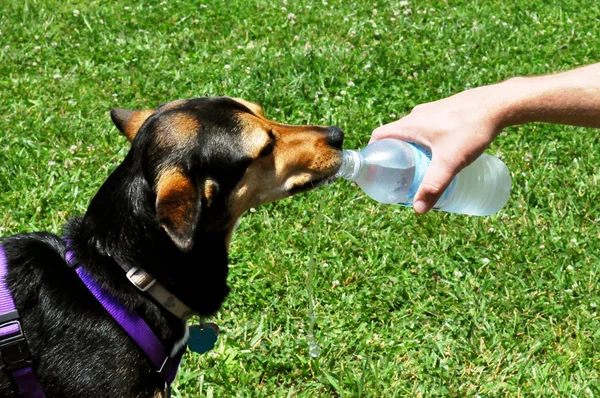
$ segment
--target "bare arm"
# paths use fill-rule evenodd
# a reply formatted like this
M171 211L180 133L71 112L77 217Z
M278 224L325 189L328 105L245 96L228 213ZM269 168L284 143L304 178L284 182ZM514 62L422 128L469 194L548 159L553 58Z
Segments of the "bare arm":
M493 85L480 87L462 92L447 98L415 107L410 114L399 120L378 128L372 134L371 141L392 137L421 144L432 150L432 164L415 196L414 209L419 213L425 213L431 209L457 173L477 158L489 145L504 127L531 122L544 122L566 124L588 127L600 127L600 63L557 74L527 78L515 78Z
M504 126L534 122L544 122L573 125L587 127L600 127L600 63L556 74L529 78L518 78L509 80L504 84L513 86L516 96L504 115L503 122Z

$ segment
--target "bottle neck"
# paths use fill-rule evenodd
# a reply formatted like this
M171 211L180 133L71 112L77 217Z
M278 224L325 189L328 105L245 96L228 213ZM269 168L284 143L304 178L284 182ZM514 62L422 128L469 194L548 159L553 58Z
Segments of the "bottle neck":
M356 151L352 150L344 150L342 157L342 163L339 170L336 174L336 177L340 177L349 180L354 181L358 177L362 163L362 157L360 153Z

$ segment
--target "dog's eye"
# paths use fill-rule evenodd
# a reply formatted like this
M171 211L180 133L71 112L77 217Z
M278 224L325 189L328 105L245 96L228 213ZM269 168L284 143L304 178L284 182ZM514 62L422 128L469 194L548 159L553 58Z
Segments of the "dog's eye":
M269 131L269 139L270 139L266 146L262 149L259 155L261 157L270 155L273 151L275 146L275 137L272 131Z

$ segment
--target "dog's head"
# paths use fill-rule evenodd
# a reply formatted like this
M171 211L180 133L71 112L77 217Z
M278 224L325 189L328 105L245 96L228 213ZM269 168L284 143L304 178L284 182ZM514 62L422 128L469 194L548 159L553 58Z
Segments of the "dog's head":
M161 105L155 110L130 111L121 109L113 109L111 116L116 126L132 143L134 157L155 195L155 208L157 221L176 245L184 252L191 250L197 231L220 231L231 229L239 216L249 208L313 189L332 178L341 163L341 151L344 135L338 127L300 126L280 124L266 118L260 106L240 99L221 97L180 100Z

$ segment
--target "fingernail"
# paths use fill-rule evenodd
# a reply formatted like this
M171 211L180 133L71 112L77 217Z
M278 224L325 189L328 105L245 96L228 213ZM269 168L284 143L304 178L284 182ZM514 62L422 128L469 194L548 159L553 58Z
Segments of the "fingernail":
M414 209L417 213L422 214L426 213L428 211L428 207L426 203L423 201L418 201L414 203L413 206Z

